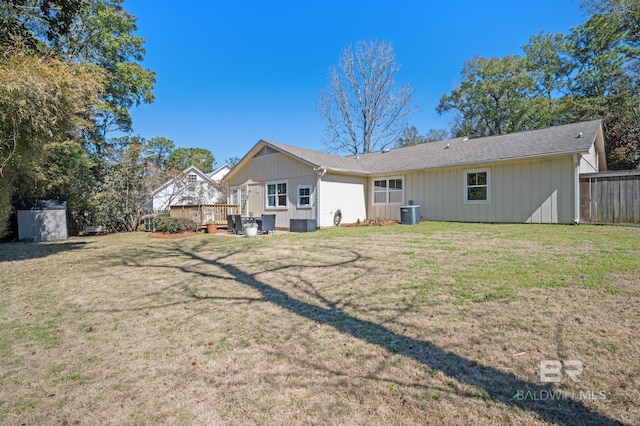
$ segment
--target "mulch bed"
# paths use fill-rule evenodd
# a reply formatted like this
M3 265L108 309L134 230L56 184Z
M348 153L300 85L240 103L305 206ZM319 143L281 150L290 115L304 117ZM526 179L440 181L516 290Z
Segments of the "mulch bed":
M153 232L148 235L152 238L167 239L179 239L191 237L197 235L195 231L191 231L189 232L177 233L157 232Z
M389 220L379 220L367 219L369 220L359 221L355 223L347 223L339 225L345 227L352 227L373 226L389 226L396 225L400 223L399 221Z

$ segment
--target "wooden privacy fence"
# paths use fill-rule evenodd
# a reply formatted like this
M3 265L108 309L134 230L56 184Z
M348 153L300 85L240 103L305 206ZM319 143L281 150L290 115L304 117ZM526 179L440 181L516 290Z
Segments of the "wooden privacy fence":
M170 208L170 216L177 218L187 218L192 220L200 226L205 226L208 224L216 224L223 227L228 226L227 219L227 215L240 214L240 210L239 205L233 204L208 204L204 205L194 205L172 206Z
M640 169L630 171L620 171L593 173L580 175L580 221L588 223L611 223L640 224Z

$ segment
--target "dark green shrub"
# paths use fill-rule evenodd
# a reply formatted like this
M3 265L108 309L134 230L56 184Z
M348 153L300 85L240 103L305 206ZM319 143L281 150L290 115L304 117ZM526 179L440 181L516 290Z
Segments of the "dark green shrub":
M155 219L155 229L157 232L180 233L184 232L193 231L196 229L196 223L190 219L182 218L174 218L167 215L158 215Z

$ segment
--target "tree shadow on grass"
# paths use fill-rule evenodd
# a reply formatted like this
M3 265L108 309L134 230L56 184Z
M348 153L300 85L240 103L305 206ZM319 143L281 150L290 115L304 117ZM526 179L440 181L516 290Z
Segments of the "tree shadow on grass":
M257 278L257 273L249 273L230 263L225 262L229 254L224 255L216 259L209 259L192 250L177 248L179 252L192 259L221 269L230 275L234 281L259 292L263 299L295 314L319 323L328 325L343 333L414 360L433 370L438 370L462 383L480 388L488 399L536 413L542 420L551 423L567 425L618 425L625 424L593 411L569 393L560 394L553 387L523 380L512 374L495 369L441 348L427 341L415 339L395 332L384 326L367 320L360 319L346 313L334 303L324 299L327 307L317 306L295 298L283 291ZM210 277L207 272L190 269L188 272ZM290 266L281 266L274 269L263 270L258 273L287 269ZM352 263L362 257L340 262L340 266ZM541 395L557 395L553 398L542 398ZM516 397L520 392L529 397L526 398ZM314 269L332 265L313 265ZM296 264L296 268L310 267Z
M62 252L81 249L88 243L83 241L67 241L65 242L24 242L0 243L0 262L9 261L15 261L42 258Z

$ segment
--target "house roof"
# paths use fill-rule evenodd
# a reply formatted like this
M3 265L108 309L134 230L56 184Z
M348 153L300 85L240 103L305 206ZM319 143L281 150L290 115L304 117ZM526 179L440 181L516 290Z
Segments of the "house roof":
M18 201L16 206L16 210L66 210L66 201L54 199L24 199Z
M165 182L157 188L151 193L151 196L155 196L155 195L175 182L178 177L186 176L189 173L194 173L200 176L204 181L212 182L211 178L206 174L201 171L195 166L191 165L185 169L177 176L175 176Z
M228 173L228 171L233 167L228 163L226 161L225 163L211 172L206 174L210 179L212 179L219 173L224 169L226 168Z
M324 168L329 171L363 175L385 174L415 170L475 164L483 164L500 161L553 156L577 153L587 153L601 131L601 120L594 120L585 122L556 126L542 129L473 139L459 138L421 144L413 146L349 156L341 156L274 142L260 141L253 148L229 174L229 177L256 151L264 145L268 146L307 164L315 168Z
M601 120L557 126L536 130L474 139L458 138L428 143L397 149L384 153L369 153L359 157L365 169L372 173L381 173L463 165L488 163L500 161L553 156L565 154L587 153L596 140L597 136L601 131Z

